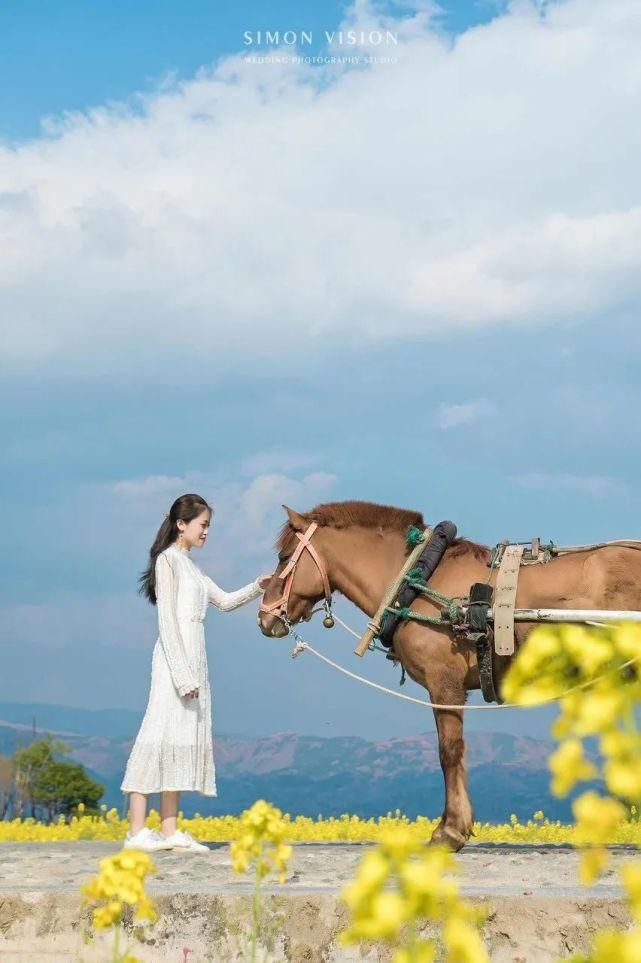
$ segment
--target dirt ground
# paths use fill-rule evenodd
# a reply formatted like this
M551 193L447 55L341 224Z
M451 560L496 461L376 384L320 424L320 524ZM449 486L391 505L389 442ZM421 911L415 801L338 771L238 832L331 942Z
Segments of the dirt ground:
M473 844L457 855L461 890L467 897L486 904L490 914L482 934L494 963L547 963L589 946L590 934L600 928L624 928L631 924L615 872L620 862L639 856L637 850L615 846L612 867L597 885L586 889L577 885L577 856L571 848ZM99 859L120 849L117 843L80 841L72 843L0 843L0 963L94 963L111 960L111 934L91 936L91 907L84 904L78 886L98 870ZM252 881L232 874L228 844L211 844L209 853L161 852L153 855L157 871L147 887L159 910L159 919L140 934L127 926L127 941L132 954L146 963L228 963L249 959L248 933L251 929ZM391 950L367 945L347 949L337 945L335 937L348 918L337 894L350 877L368 844L296 844L285 885L265 884L262 905L262 956L271 962L332 963L336 961L390 961Z

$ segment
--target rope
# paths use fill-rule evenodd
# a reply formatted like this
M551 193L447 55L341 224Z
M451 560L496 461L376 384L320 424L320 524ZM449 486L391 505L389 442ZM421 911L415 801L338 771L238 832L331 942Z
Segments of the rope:
M361 635L352 629L332 610L332 618L337 622L348 632L357 639L360 641ZM368 648L373 651L379 651L387 654L389 650L383 647L378 645L373 641L369 644Z
M491 710L513 708L523 709L535 707L511 703L506 703L491 705L438 704L408 696L385 687L354 673L335 662L315 649L295 632L292 633L297 641L294 649L291 654L293 659L304 651L309 651L320 659L344 674L371 687L387 693L404 700L433 709L470 711L475 710ZM577 690L586 688L605 678L613 673L618 672L641 660L641 655L635 657L591 680L574 686L555 696L542 700L536 706L552 703Z
M355 631L350 627L332 610L332 617L341 625L353 636L360 641L361 634Z
M410 525L407 530L406 537L406 543L410 546L415 546L423 542L425 537L421 528L413 525Z
M429 616L416 613L408 607L397 608L392 606L387 606L385 610L394 613L405 621L410 619L415 621L438 625L447 624L456 625L461 623L464 618L464 611L459 602L469 602L469 595L449 597L430 587L422 576L419 568L412 568L405 574L404 579L410 587L415 589L424 596L440 604L445 608L447 617L443 617L444 612L437 616Z
M450 623L443 619L442 614L436 616L424 615L413 611L408 607L397 608L394 606L386 606L384 610L392 613L400 618L404 621L411 620L425 623L439 625L448 624Z

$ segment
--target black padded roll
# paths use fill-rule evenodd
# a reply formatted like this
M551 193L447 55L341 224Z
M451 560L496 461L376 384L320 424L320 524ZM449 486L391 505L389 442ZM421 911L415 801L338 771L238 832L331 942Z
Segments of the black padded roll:
M456 537L457 529L453 522L447 520L438 523L434 528L430 537L424 549L413 567L419 570L422 578L427 582L438 566L446 550ZM378 638L383 645L391 648L393 644L393 637L400 620L394 613L388 612L382 622ZM407 607L418 597L419 591L406 583L391 603L399 602L398 608Z

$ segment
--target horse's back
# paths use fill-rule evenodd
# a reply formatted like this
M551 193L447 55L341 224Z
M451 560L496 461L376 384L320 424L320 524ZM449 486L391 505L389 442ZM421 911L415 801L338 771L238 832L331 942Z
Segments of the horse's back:
M641 610L641 545L637 548L612 545L558 556L545 563L522 567L519 576L519 585L516 598L516 607L535 608L567 608L622 609Z

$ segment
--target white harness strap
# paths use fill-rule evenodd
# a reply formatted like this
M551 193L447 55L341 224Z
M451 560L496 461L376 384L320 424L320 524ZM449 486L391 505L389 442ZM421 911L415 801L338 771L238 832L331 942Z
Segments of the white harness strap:
M515 650L514 625L514 612L519 570L525 545L507 545L504 551L497 577L493 609L494 615L494 642L496 654L503 656L512 656Z

